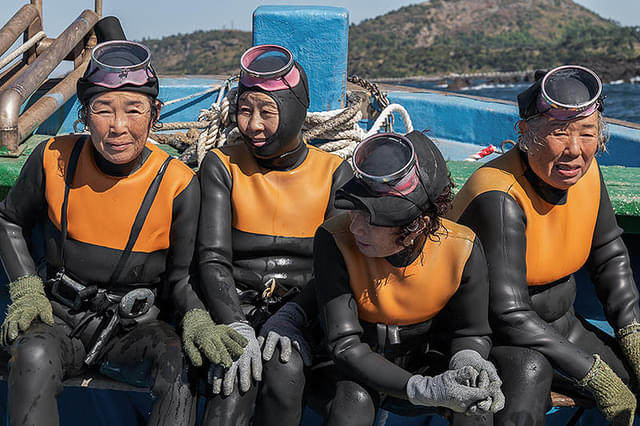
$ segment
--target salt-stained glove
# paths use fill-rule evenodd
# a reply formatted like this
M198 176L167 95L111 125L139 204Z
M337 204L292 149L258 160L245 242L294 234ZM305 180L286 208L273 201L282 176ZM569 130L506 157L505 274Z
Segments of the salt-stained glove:
M479 374L477 382L477 387L487 387L490 392L490 396L485 400L471 406L469 410L469 414L482 414L482 412L488 412L495 413L503 409L505 404L505 397L501 390L502 382L493 363L483 358L476 350L466 349L453 354L449 364L449 369L458 369L467 366L473 367Z
M251 378L256 381L260 381L262 377L262 364L260 346L256 338L254 329L246 322L234 322L229 325L242 336L248 343L241 356L231 364L229 368L222 368L218 365L212 365L209 370L208 380L212 387L212 392L217 395L222 391L223 395L227 396L231 394L235 386L236 378L238 379L240 391L247 392L251 385Z
M415 375L410 378L407 384L407 398L413 405L434 406L439 406L448 408L456 412L465 413L474 404L487 399L490 395L490 391L487 387L481 388L477 387L478 372L474 368L468 366L454 370L448 370L441 374L434 376L427 376Z
M629 325L617 331L616 334L620 347L626 359L633 370L636 381L640 382L640 324L635 321Z
M38 318L44 323L50 326L54 326L54 321L51 304L44 291L44 286L42 281L38 276L30 275L17 279L9 284L9 290L11 303L8 307L6 317L0 329L0 343L4 346L8 345L16 339L19 335L27 330L35 319Z
M613 426L632 426L636 407L636 398L629 389L609 366L601 359L599 355L594 354L595 362L585 377L578 382L579 385L590 391L593 395L598 407Z
M183 342L185 351L191 362L195 366L201 366L203 362L201 353L205 355L211 363L218 364L227 367L231 366L234 358L237 358L243 354L243 349L247 344L247 340L240 334L231 327L224 325L216 325L211 318L208 312L202 309L192 309L186 313L183 319Z
M300 354L305 366L311 366L312 362L312 352L310 346L304 337L303 330L307 321L306 315L303 309L296 302L288 302L283 306L265 322L260 331L260 335L257 340L262 348L263 359L267 361L271 360L276 347L280 344L280 359L283 363L287 363L291 357L292 345Z

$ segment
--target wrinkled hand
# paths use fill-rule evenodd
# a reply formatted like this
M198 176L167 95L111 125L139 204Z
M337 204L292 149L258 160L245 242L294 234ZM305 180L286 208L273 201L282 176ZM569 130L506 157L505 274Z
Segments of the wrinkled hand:
M633 370L635 379L640 382L640 324L634 321L629 325L617 331L616 334L620 347L626 359Z
M260 335L258 341L263 351L263 360L270 361L277 346L280 345L280 361L287 364L291 356L292 346L300 353L305 366L311 366L312 362L312 352L310 346L305 338L302 331L306 323L306 316L303 309L297 304L293 302L288 302L268 319L260 330Z
M50 326L54 326L54 321L51 304L44 291L44 287L41 279L37 276L32 275L19 278L8 285L9 287L10 298L12 302L8 308L6 317L0 329L0 344L4 346L8 345L29 328L33 321L37 318L44 323Z
M201 309L193 309L185 314L183 321L183 342L185 351L191 362L195 366L201 366L203 363L201 352L208 358L211 363L218 364L228 367L232 365L233 359L239 357L243 353L243 349L247 344L247 340L241 335L230 327L225 325L215 325L208 312Z
M632 426L637 403L634 395L610 367L601 359L599 355L593 354L595 362L585 377L578 382L579 385L584 387L592 393L598 407L613 426Z
M495 367L490 361L486 360L477 352L473 350L467 349L457 352L451 359L449 365L449 369L457 369L466 366L473 367L479 374L477 382L477 387L488 388L490 392L490 396L485 400L471 406L469 410L468 414L482 414L489 411L494 414L504 408L505 398L501 390L502 382Z
M260 381L262 377L262 366L260 346L256 338L254 329L247 322L234 322L229 326L239 333L248 343L242 355L236 360L226 369L219 365L212 365L209 370L208 380L212 387L213 394L218 394L222 391L223 395L227 396L232 393L237 377L239 380L239 389L243 392L247 392L251 385L251 378L256 381Z
M432 377L428 376L415 375L410 378L407 384L407 396L409 401L415 405L434 406L439 406L448 408L456 412L463 413L467 411L473 404L485 400L490 396L490 392L488 388L477 388L478 373L474 368L467 366L462 368L454 370L448 370L441 374Z

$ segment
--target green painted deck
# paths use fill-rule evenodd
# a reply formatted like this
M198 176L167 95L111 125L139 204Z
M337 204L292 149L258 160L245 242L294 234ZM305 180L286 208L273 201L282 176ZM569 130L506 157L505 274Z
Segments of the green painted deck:
M640 234L640 168L617 166L603 166L602 170L611 200L614 209L619 223L626 233ZM26 159L31 152L40 142L46 140L51 136L41 135L34 135L25 142L26 146L21 156L17 158L0 157L0 200L5 197L9 189L15 182ZM482 164L477 163L458 161L450 161L448 164L452 177L457 189L461 187L474 170ZM166 145L161 145L163 149L173 155L177 154L176 150Z

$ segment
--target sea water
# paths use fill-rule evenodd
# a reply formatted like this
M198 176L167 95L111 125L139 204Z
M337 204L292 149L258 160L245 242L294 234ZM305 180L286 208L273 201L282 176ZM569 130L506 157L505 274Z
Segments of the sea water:
M614 82L603 85L603 95L605 98L605 116L608 117L632 122L636 123L640 123L640 76L632 80L636 83L620 82ZM402 84L407 86L421 88L454 92L463 94L493 98L512 101L516 101L518 94L528 87L531 83L497 84L489 83L479 80L473 81L470 86L454 90L449 90L445 85L441 85L431 82L407 82Z

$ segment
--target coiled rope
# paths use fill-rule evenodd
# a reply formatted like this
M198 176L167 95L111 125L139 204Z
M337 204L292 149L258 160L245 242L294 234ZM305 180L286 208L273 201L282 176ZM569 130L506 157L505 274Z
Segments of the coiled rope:
M407 111L401 105L389 103L386 97L375 84L352 75L348 80L367 89L376 104L383 109L368 132L362 129L358 124L363 116L362 112L372 100L351 92L347 92L347 107L341 109L319 112L308 112L304 123L302 135L306 141L321 140L317 147L346 159L350 158L357 143L369 136L376 133L384 126L385 130L392 132L393 112L399 113L404 123L407 133L414 129ZM194 129L202 129L196 142L191 144L179 158L189 164L195 163L199 166L207 152L212 149L241 141L242 137L234 121L235 113L232 109L235 105L236 89L231 89L231 85L239 76L233 76L219 86L207 90L206 94L219 89L216 101L207 110L201 110L197 122L166 123L162 124L162 130ZM166 104L182 101L205 93L205 91L195 95L167 102Z

